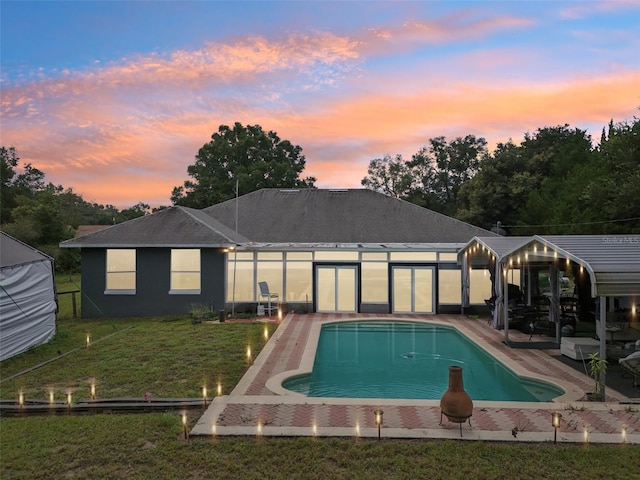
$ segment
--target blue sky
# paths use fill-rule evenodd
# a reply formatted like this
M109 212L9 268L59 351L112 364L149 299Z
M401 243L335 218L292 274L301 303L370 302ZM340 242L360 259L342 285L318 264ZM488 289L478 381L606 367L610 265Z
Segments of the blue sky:
M520 142L525 132L560 124L587 129L596 139L609 120L625 121L638 114L640 94L640 1L597 1L571 2L435 2L338 2L76 1L0 2L2 102L0 144L17 148L20 157L45 172L49 181L71 188L89 201L126 207L141 201L154 205L167 205L172 188L182 184L198 150L221 124L257 124L302 147L307 163L303 176L314 175L319 187L359 187L370 160L389 154L410 158L432 137L443 135L450 139L469 134L485 137L490 146L510 138Z

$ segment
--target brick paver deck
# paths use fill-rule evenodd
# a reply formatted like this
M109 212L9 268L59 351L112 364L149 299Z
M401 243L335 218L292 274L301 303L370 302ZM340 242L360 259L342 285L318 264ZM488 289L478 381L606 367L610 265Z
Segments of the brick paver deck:
M350 314L316 314L304 315L288 314L230 396L216 397L192 431L192 435L344 436L357 437L373 437L379 435L373 411L381 408L384 412L384 421L381 430L381 436L399 438L458 438L478 440L517 441L553 441L554 433L551 423L551 412L558 411L563 415L557 434L558 442L640 443L640 405L608 387L606 402L582 402L585 392L592 388L593 379L556 360L559 350L513 349L503 344L503 332L492 329L485 321L460 315L417 316ZM313 335L313 327L325 322L368 318L388 318L425 321L453 325L517 372L540 378L546 377L562 384L568 394L553 403L497 402L475 401L472 422L463 424L461 436L459 424L442 421L438 400L359 399L306 397L281 389L278 377L295 370L309 368L308 342ZM529 336L513 331L508 334L513 341L527 341Z

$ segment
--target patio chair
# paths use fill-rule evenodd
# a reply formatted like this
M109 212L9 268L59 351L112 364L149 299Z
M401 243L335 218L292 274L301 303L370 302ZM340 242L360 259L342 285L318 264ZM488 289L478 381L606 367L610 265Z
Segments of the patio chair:
M640 350L632 353L628 356L624 358L620 358L619 361L620 366L628 373L632 376L633 387L636 388L640 383Z
M259 295L258 312L262 311L270 316L271 316L272 312L276 311L278 307L279 295L275 293L271 293L268 286L268 282L258 282L259 290L260 290Z

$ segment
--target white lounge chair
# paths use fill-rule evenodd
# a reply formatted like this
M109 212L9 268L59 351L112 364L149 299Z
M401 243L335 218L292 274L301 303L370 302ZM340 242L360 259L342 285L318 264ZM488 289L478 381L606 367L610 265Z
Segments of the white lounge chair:
M260 290L259 294L258 313L262 312L268 314L270 317L272 313L278 309L279 295L275 293L271 293L268 286L268 282L258 282L259 290Z

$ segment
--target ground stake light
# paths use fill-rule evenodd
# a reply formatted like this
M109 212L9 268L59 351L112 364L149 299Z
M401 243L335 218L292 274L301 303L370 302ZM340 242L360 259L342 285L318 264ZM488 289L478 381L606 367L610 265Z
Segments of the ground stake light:
M378 428L378 438L380 441L381 435L381 426L383 422L383 416L384 412L380 409L374 411L375 417L375 422Z
M557 430L559 427L562 416L559 412L555 411L552 414L552 425L554 429L554 444L558 443L557 442Z
M202 387L202 394L204 406L208 405L207 404L207 389L206 385Z
M183 412L182 416L183 434L185 439L189 438L188 437L187 422L187 414Z
M96 388L95 383L92 383L90 389L90 396L91 400L95 400L96 398Z

